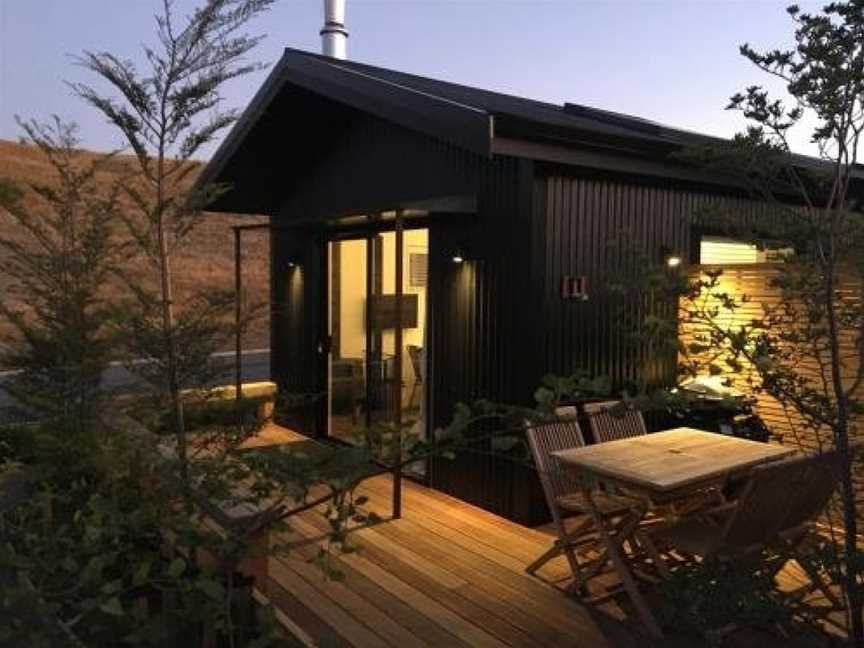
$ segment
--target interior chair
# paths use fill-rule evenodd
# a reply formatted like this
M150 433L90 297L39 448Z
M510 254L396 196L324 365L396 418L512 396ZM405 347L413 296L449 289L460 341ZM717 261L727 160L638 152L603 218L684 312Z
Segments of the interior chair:
M365 382L363 374L363 360L358 358L339 358L333 360L331 367L331 389L334 413L341 415L348 411L351 415L352 424L357 425L359 418L359 413L365 401Z
M423 382L422 371L422 347L415 345L407 345L407 349L411 362L414 376L414 380L408 402L408 409L412 408L414 404L414 399L419 387L422 389Z
M590 506L578 477L573 471L562 465L552 453L585 445L583 436L576 418L576 407L567 407L556 410L560 420L540 423L526 423L526 435L557 535L554 545L526 567L526 572L533 574L550 560L562 554L566 556L576 583L581 583L580 570L585 566L580 564L576 551L579 546L597 543L596 529L590 513ZM598 490L591 498L602 516L623 516L630 512L635 503L633 499L623 496L608 494ZM572 528L567 527L572 518Z
M590 403L583 405L595 443L599 443L638 436L647 434L647 429L641 411L627 408L619 401L603 401L605 402Z

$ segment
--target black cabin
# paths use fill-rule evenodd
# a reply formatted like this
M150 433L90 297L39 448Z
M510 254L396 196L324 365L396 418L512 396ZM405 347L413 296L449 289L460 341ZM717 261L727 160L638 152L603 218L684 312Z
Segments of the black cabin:
M627 270L633 256L607 244L623 232L644 255L698 261L704 229L697 221L700 208L713 201L733 201L753 213L736 184L676 161L671 153L712 139L632 117L573 104L554 105L288 49L203 173L203 181L229 183L232 188L211 207L215 211L270 215L272 292L271 378L288 392L320 392L328 395L292 425L305 434L348 439L354 426L391 421L395 412L422 436L451 419L455 403L483 397L503 402L529 404L543 374L582 371L608 375L620 383L650 369L655 379L673 379L675 360L649 369L615 321L621 316L607 289L607 277ZM546 515L535 476L521 465L480 453L430 463L419 474L429 485L497 513L528 523Z

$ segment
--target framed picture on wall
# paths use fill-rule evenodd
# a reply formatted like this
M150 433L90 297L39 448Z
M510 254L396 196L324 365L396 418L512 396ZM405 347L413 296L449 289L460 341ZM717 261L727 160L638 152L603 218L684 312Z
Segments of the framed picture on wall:
M428 253L409 253L409 282L411 287L425 287L427 284L428 270Z

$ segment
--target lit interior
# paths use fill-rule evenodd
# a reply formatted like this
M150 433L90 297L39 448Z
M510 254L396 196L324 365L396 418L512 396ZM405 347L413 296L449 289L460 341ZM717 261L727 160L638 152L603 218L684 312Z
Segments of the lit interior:
M701 238L700 251L700 260L701 264L720 265L730 264L761 263L765 261L765 254L754 245L728 238L715 236L705 236Z
M368 306L376 303L367 296L367 275L370 271L367 262L367 238L339 241L330 244L329 321L332 343L330 362L330 407L329 428L331 436L352 441L354 430L365 426L367 415L372 423L391 422L395 400L401 397L403 420L418 420L418 433L422 434L424 411L422 378L425 368L428 266L428 229L410 229L403 232L402 292L409 304L416 304L402 325L402 370L401 381L392 376L397 355L395 330L391 322L372 327L373 353L367 353L366 315ZM374 257L380 259L380 272L373 271L371 279L373 297L393 298L396 292L396 233L389 231L378 234L373 239ZM411 352L420 349L418 369ZM371 397L367 403L366 382L371 385Z

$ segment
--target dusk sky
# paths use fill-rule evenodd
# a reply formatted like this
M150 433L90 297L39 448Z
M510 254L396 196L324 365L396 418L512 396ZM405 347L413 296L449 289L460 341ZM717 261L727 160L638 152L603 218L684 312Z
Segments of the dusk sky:
M348 58L363 62L557 103L568 101L633 114L695 131L730 137L744 125L741 117L723 110L729 96L750 83L765 83L768 79L739 55L737 46L746 41L763 48L789 45L793 26L783 8L789 3L770 0L711 1L707 0L655 0L590 2L578 0L347 0ZM103 151L120 145L120 138L96 113L72 96L63 81L93 80L70 57L86 49L103 50L140 61L142 43L151 42L158 0L0 0L0 138L15 139L20 135L14 116L45 118L55 114L78 123L84 146ZM268 63L277 60L284 45L319 52L322 0L282 0L262 19L250 25L249 32L267 34L255 56ZM228 106L245 107L267 72L233 83L225 92ZM192 0L177 0L177 13L183 15L199 3ZM795 141L799 151L810 152L803 131ZM822 3L799 2L804 9L817 9Z

